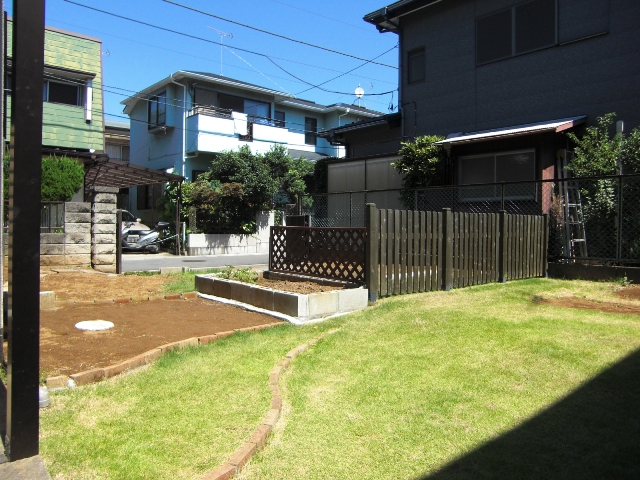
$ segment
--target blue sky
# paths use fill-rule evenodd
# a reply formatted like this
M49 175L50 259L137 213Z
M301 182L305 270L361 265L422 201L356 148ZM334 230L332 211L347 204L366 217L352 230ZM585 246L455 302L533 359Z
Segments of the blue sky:
M226 76L294 94L302 98L325 104L341 102L351 104L357 99L352 93L359 84L369 93L387 92L397 88L397 69L369 64L322 87L349 94L343 95L314 89L301 93L309 87L278 68L266 58L233 49L237 47L267 54L285 70L305 81L316 85L356 67L365 62L294 43L200 14L157 0L111 0L107 1L73 0L86 5L218 42L220 37L211 27L233 35L223 39L222 66L222 73ZM105 92L105 111L107 119L121 120L122 102L129 90L138 91L180 69L220 73L220 46L132 23L59 0L47 0L46 25L102 38L103 44L103 61ZM375 61L398 67L397 35L391 33L381 34L371 25L362 20L362 16L390 3L378 0L222 0L175 0L180 3L230 19L297 39L371 60L387 50L393 49ZM392 94L365 98L362 105L388 114ZM6 1L6 7L11 15L11 1ZM397 91L393 96L393 104L397 106Z

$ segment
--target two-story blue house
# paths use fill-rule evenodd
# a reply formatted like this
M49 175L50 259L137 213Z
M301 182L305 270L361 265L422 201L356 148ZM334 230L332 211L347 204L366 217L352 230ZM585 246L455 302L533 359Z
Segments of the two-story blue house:
M146 167L174 172L191 181L208 168L216 153L248 145L254 153L264 153L274 145L284 145L294 158L303 156L311 160L326 156L341 156L343 148L317 136L319 131L377 116L381 113L351 105L339 104L325 106L278 91L211 73L179 71L122 101L131 120L130 143L130 163ZM144 219L161 193L158 188L139 187L134 210Z

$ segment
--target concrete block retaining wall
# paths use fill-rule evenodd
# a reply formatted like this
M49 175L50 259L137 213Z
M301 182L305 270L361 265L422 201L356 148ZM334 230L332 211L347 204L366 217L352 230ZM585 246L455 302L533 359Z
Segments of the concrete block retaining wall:
M229 280L221 279L206 275L195 275L195 288L200 293L237 301L293 317L303 322L341 313L351 312L364 309L368 304L368 290L363 288L349 288L320 293L306 294L299 294L275 290L259 286Z
M40 262L42 266L67 265L81 265L88 266L91 262L91 204L84 202L65 202L64 233L41 233Z
M200 255L237 254L260 253L268 253L269 246L270 226L274 225L274 212L261 212L256 216L257 230L256 234L188 234L187 254L191 256Z
M40 262L42 266L91 266L95 269L103 272L116 273L116 196L118 189L107 187L93 187L92 192L92 202L65 202L64 233L41 233Z

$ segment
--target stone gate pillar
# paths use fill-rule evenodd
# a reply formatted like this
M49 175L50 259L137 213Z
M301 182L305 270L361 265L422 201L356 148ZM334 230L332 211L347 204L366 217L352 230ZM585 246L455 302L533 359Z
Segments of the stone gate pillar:
M92 215L91 222L91 234L92 238L91 255L91 262L94 269L102 272L111 273L116 273L116 229L120 227L116 223L116 206L118 188L112 187L92 187L91 192Z

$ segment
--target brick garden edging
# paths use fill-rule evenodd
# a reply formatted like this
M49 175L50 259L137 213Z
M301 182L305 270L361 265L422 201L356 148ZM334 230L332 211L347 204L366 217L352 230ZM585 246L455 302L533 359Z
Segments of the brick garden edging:
M227 480L238 474L255 453L263 449L280 416L282 407L282 397L279 385L280 376L297 356L330 334L336 333L340 329L333 329L319 336L314 339L291 350L285 356L272 370L269 375L269 383L272 393L271 405L260 424L248 440L235 450L224 463L200 477L200 480Z
M204 345L232 335L237 332L259 331L281 325L287 325L283 322L274 322L274 323L242 328L198 337L194 337L162 345L156 348L143 353L122 362L106 367L93 369L66 376L62 376L50 377L46 379L46 383L47 387L53 390L57 390L95 383L105 379L113 377L127 371L152 363L164 353L189 346Z
M130 297L122 297L110 299L78 300L56 300L55 302L56 306L75 306L98 305L118 304L137 303L148 301L163 300L178 300L182 299L187 300L198 298L198 292L193 291L176 294L166 295L154 295Z

